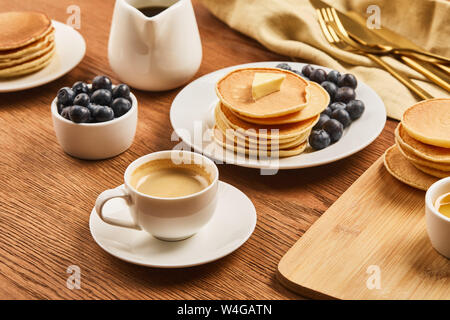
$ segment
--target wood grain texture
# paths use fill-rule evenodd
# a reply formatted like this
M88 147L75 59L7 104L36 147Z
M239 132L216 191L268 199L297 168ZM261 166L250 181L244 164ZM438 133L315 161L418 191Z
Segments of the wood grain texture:
M124 170L130 162L143 155L160 150L170 149L177 143L170 140L172 132L169 122L169 111L172 100L181 89L158 93L133 90L140 103L138 127L134 143L128 151L112 159L101 161L82 161L66 155L57 143L52 126L50 104L58 89L79 80L89 80L98 74L105 74L118 81L107 63L107 44L114 1L61 0L19 1L0 0L0 11L21 10L37 10L45 12L53 19L65 22L69 15L65 11L70 4L77 4L81 9L81 33L87 41L87 53L81 64L65 76L47 85L21 92L0 94L0 168L2 183L0 194L0 298L59 299L215 299L299 299L298 295L284 288L276 278L277 265L282 256L318 218L394 141L395 122L389 121L380 137L364 150L346 159L322 167L279 172L276 176L260 176L259 171L230 165L219 165L221 179L241 189L254 202L258 216L258 222L254 234L239 250L220 260L206 265L180 270L163 270L140 267L123 262L107 254L94 243L88 228L89 215L98 193L121 184ZM203 46L203 61L197 77L224 67L251 62L289 59L270 52L254 41L234 31L218 20L194 0L194 4ZM66 270L69 265L78 265L82 271L81 289L72 291L66 288Z
M384 167L382 156L338 199L283 257L278 266L280 280L283 284L304 295L315 298L368 299L450 299L450 261L433 249L426 232L425 215L425 192L408 186L392 177ZM379 267L380 288L368 288L367 281L374 274L371 266Z

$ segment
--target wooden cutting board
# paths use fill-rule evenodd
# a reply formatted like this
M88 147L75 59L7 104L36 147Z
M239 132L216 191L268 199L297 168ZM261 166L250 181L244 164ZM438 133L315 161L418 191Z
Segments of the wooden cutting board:
M425 192L417 190L402 183L392 177L386 170L381 157L324 213L282 258L278 266L278 277L282 284L302 295L313 298L362 299L450 299L450 260L442 256L433 249L426 232L424 201Z

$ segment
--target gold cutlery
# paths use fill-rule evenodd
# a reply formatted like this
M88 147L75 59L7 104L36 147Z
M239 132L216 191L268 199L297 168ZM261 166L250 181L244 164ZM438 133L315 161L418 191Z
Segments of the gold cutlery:
M449 68L445 64L450 64L450 59L436 54L431 53L416 45L406 38L388 29L384 26L379 29L368 29L366 26L366 20L354 12L349 12L343 13L337 10L335 10L343 26L354 35L363 40L368 44L371 44L374 49L378 49L381 54L398 54L411 56L417 59L435 63L437 67L448 72ZM317 9L325 8L333 8L329 5L321 0L310 0L311 4Z
M340 20L336 20L334 14L328 14L326 8L316 10L319 20L319 24L328 42L343 50L350 51L365 55L382 67L413 92L423 99L431 99L433 96L417 85L408 78L399 73L387 63L379 57L371 53L365 52L361 50L358 43L349 38L347 33ZM333 9L328 7L327 9Z
M415 60L407 56L399 54L393 54L395 58L412 68L426 77L433 82L447 91L450 91L450 84L439 76L422 65ZM347 36L359 44L359 49L365 52L379 54L378 49L373 49L373 46L369 45L363 40L356 36L346 31L345 27L343 26L337 13L335 9L330 7L322 10L326 10L327 14L336 21L336 24L344 35Z

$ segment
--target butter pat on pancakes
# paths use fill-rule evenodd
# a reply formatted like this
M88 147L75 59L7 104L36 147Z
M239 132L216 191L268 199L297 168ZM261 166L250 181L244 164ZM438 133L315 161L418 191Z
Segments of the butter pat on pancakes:
M407 109L403 115L402 120L402 124L404 128L411 137L417 140L427 144L439 147L450 148L450 99L444 98L436 99L425 100L418 103Z
M282 83L286 76L285 74L269 73L255 73L254 78L252 84L252 95L254 100L256 100L274 92L279 91Z

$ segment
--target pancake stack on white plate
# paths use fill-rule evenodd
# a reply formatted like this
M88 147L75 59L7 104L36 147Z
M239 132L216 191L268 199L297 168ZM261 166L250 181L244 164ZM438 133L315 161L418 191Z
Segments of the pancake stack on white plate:
M11 78L25 75L40 70L49 64L55 52L54 31L51 21L45 14L36 12L5 12L0 14L0 78Z

